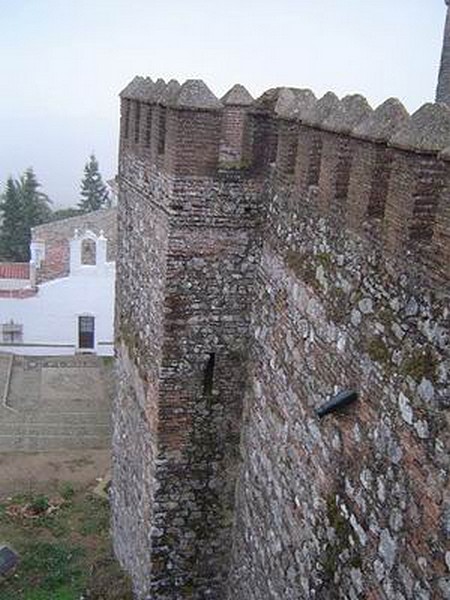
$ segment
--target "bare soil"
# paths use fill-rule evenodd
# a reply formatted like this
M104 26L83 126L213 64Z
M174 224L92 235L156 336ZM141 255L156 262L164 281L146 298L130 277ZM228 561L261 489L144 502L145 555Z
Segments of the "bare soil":
M70 482L76 488L81 489L90 485L95 486L97 479L105 477L109 470L110 464L110 451L105 449L91 450L63 450L51 452L43 452L32 454L23 452L5 453L0 453L0 499L20 493L45 492L50 493L57 490L62 482Z

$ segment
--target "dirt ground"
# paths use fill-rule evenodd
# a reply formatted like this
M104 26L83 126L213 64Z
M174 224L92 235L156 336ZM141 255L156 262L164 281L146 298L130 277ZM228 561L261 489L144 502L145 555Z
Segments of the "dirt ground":
M105 449L98 449L94 450L63 450L51 452L27 453L22 452L6 453L0 453L0 500L15 494L57 490L59 485L63 482L71 482L75 488L84 488L89 484L95 485L98 478L104 478L110 467L110 451Z

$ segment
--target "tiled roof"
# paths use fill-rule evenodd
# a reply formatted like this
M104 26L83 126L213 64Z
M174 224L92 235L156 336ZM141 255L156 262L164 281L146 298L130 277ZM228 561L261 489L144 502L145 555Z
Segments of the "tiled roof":
M30 273L29 263L8 263L0 263L0 279L29 279Z

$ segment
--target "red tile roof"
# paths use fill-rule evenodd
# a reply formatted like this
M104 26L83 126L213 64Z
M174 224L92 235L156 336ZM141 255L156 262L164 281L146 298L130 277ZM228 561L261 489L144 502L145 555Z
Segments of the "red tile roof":
M0 263L0 279L29 279L30 275L29 263Z

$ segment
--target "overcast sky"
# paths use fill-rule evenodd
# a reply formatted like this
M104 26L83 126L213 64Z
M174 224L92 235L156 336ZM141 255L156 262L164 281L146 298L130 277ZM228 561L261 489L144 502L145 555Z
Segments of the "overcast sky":
M221 96L236 82L243 83L255 97L268 88L280 85L310 88L319 96L331 89L340 96L356 92L363 93L374 107L390 96L397 96L411 112L434 98L446 8L443 0L0 0L0 185L10 173L16 176L27 167L33 166L46 191L58 206L76 203L84 163L92 150L96 153L105 179L112 177L116 170L118 103L117 94L135 74L171 79L202 78L217 95Z

